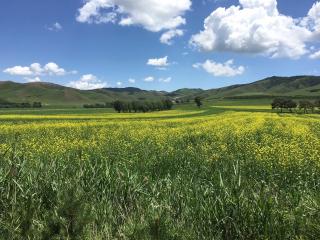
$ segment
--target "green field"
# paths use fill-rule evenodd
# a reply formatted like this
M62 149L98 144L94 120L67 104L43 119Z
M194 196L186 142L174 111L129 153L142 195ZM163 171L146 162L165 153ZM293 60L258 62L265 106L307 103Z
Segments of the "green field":
M132 114L118 114L109 109L74 109L0 110L0 239L138 239L307 239L319 239L320 232L320 114L278 114L270 110L270 100L249 101L243 100L217 101L205 103L205 107L198 109L191 105L179 105L172 111Z

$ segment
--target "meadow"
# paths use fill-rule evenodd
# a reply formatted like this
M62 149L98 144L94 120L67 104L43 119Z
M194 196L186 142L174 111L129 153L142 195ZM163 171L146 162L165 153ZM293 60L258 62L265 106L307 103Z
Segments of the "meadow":
M249 105L245 101L236 103L231 101L207 103L201 110L187 104L171 111L133 114L118 114L106 109L52 109L30 110L0 110L0 239L138 239L294 239L320 239L320 114L301 115L297 114L280 114L271 112L269 105L257 103Z

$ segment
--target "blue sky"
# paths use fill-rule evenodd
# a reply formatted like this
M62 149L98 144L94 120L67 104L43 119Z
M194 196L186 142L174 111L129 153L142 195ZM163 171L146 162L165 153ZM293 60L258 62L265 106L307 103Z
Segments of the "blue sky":
M161 1L149 0L74 0L70 1L40 0L23 1L19 0L3 0L0 12L0 79L20 82L37 81L51 82L84 89L99 87L122 87L133 86L145 89L166 90L170 91L180 88L215 88L235 84L250 82L274 75L288 76L293 75L318 75L320 56L320 4L312 0L215 0L165 0ZM204 30L204 22L207 17L207 24ZM169 34L177 36L170 38Z

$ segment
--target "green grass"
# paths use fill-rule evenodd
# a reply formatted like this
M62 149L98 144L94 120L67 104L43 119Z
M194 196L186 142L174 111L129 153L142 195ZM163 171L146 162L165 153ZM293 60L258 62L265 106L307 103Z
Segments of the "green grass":
M180 105L171 111L140 114L118 114L106 109L56 109L28 110L0 110L0 239L138 239L247 239L317 239L320 234L320 114L306 115L272 113L264 101L256 101L251 103L230 101L222 103L212 101L199 110L193 105Z

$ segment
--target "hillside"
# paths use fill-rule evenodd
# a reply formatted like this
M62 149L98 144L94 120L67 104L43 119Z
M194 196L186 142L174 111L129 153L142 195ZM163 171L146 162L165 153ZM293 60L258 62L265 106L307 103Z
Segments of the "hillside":
M180 89L172 92L156 91L149 91L131 87L125 88L107 88L92 90L79 90L51 83L18 83L10 81L0 81L0 98L2 102L31 102L40 101L46 105L65 106L78 106L86 104L111 102L117 100L127 100L125 101L141 100L156 101L167 98L176 99L192 99L196 96L202 96L208 100L212 99L227 98L269 98L279 96L285 96L299 98L315 98L320 97L320 77L312 76L277 77L275 76L247 84L237 85L216 89L205 90L199 89Z
M166 98L163 93L152 91L146 91L135 88L124 88L120 89L114 88L109 88L93 90L80 90L49 83L26 83L22 84L9 81L0 82L0 97L3 101L14 102L32 102L39 101L47 105L64 105L77 106L85 104L100 103L111 102L117 99L128 100L158 100Z
M225 88L215 89L204 91L201 95L209 99L218 98L256 98L281 96L285 96L297 98L302 97L320 97L320 77L312 76L305 76L283 77L278 77L275 76L247 84L230 86Z

